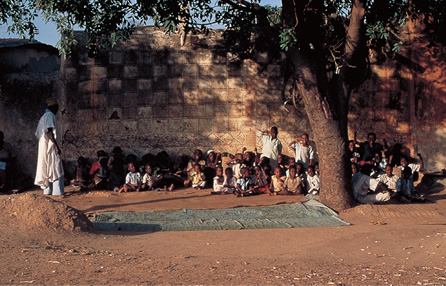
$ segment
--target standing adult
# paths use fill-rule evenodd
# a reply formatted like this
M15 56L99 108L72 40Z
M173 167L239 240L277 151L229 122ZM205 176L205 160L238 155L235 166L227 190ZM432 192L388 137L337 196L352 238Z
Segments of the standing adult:
M360 147L361 160L358 162L361 167L361 173L368 175L370 175L373 167L373 161L376 153L381 154L382 150L387 149L386 141L384 141L385 145L384 146L376 142L376 134L372 132L367 135L367 141L365 142L359 143ZM354 141L357 142L356 137L356 131L355 134Z
M64 195L64 173L61 156L61 150L58 143L59 138L57 128L56 117L59 107L56 100L52 98L46 99L47 107L43 116L41 117L35 134L39 141L37 166L35 184L40 186L44 190L44 194L49 195Z
M273 170L278 166L277 160L280 153L281 155L282 149L282 145L281 141L277 138L278 132L278 128L274 126L275 127L272 127L270 132L266 131L258 131L257 134L261 139L263 143L261 158L266 157L270 160L269 161L272 171Z

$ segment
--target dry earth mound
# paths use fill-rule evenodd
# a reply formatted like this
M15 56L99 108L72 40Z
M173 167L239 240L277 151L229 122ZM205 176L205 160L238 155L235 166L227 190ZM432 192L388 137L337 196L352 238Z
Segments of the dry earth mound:
M13 227L20 228L44 231L56 231L60 232L67 231L86 231L92 229L92 224L83 213L69 206L62 202L55 201L49 197L33 194L25 194L13 196L3 197L0 204L4 205L3 211L6 212L3 214L10 217L5 220L10 222Z

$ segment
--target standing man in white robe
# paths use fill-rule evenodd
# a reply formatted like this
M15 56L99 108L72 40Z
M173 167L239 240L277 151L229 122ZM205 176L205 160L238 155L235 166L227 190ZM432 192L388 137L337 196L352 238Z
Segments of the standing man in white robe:
M58 137L56 117L59 107L56 100L52 98L46 99L47 107L43 116L41 117L35 134L39 141L38 156L35 184L40 186L44 190L44 194L49 195L64 195L64 173L61 156L61 150L58 143Z
M265 157L269 158L269 162L272 170L274 170L278 165L277 161L279 153L280 155L282 151L282 145L281 141L277 138L278 132L278 130L276 126L272 127L270 132L266 131L258 131L257 134L261 139L263 143L261 158Z

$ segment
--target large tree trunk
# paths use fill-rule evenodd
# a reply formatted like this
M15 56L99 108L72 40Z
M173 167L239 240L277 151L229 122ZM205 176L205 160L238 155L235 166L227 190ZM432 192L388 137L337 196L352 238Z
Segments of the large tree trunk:
M320 201L330 207L338 211L350 208L353 204L351 193L351 182L349 161L346 157L346 142L348 141L347 128L348 98L345 91L347 90L343 77L338 77L336 81L338 86L330 90L325 70L326 65L322 34L320 30L322 20L323 0L309 0L303 1L283 0L283 28L294 28L298 39L299 47L291 49L287 52L287 61L293 68L295 84L299 93L303 100L316 144L319 159L321 183Z
M320 201L326 205L338 211L352 207L353 202L350 190L350 172L348 160L346 155L347 127L346 120L335 117L332 111L332 107L321 92L319 87L321 84L318 80L313 65L308 58L308 56L304 56L297 50L289 52L289 57L291 57L296 68L295 71L296 84L298 91L303 99L308 119L312 128L315 141L318 153L320 168L321 189L320 194ZM347 117L347 108L345 108L343 116Z

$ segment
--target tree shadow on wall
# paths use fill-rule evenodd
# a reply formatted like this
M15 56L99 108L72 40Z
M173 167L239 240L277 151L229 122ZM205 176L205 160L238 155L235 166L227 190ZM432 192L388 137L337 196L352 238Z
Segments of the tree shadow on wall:
M179 47L179 35L152 34L153 28L141 28L147 36L140 36L119 44L113 49L102 51L94 61L88 58L87 51L80 44L74 51L72 60L67 62L65 67L76 69L76 76L67 79L65 94L73 111L65 117L67 124L65 145L73 162L80 156L93 157L98 149L110 150L115 146L121 146L125 152L132 152L140 157L149 152L154 154L164 150L171 155L191 154L197 147L204 150L215 149L232 153L238 152L252 139L252 131L269 129L273 125L279 126L279 137L285 146L300 132L308 131L310 127L305 119L296 126L296 117L307 118L303 109L296 110L292 107L285 111L281 99L283 76L280 62L275 59L269 59L266 54L260 52L255 61L234 59L224 45L219 30L212 35L197 34L188 36L185 46ZM249 142L254 146L260 142Z
M445 112L446 104L443 98L446 82L439 71L446 69L446 64L444 52L440 55L437 48L425 45L421 45L415 40L413 46L407 46L399 53L390 58L374 63L369 76L352 94L349 106L350 120L349 125L354 130L358 130L358 140L365 139L369 132L375 132L380 143L386 138L391 148L398 143L408 146L411 150L405 154L417 158L416 153L422 153L426 169L433 169L427 162L435 162L438 166L441 159L437 158L441 152L441 146L446 144L445 128L443 122L446 118Z

